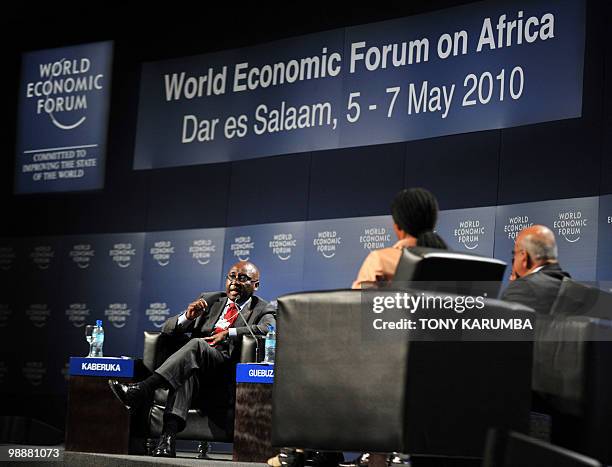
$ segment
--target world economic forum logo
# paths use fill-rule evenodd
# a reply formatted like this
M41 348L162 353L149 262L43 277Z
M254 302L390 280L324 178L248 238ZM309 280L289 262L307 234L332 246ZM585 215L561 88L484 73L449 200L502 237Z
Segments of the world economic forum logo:
M467 250L475 250L479 245L485 233L485 227L482 225L480 220L474 219L467 220L461 220L453 231L453 235L458 243L462 244Z
M316 236L313 240L313 245L316 249L324 258L329 259L333 258L342 242L342 237L338 235L337 231L333 230L318 231Z
M369 228L365 228L362 235L360 235L359 239L360 243L364 249L371 251L388 247L391 245L391 235L387 228L383 227L371 227Z
M39 361L28 361L24 363L22 369L22 373L24 377L29 383L33 387L41 386L43 384L47 370L47 369L43 362Z
M248 261L252 253L255 244L251 237L252 236L240 236L234 238L234 242L230 244L230 249L234 257L241 261Z
M91 244L74 244L68 255L74 264L80 269L86 269L90 266L92 259L95 255L95 251Z
M148 308L145 310L145 314L148 318L151 323L157 328L161 328L166 320L170 317L171 310L166 303L157 302L155 303L150 303Z
M114 263L120 268L127 268L131 266L132 261L136 255L136 250L131 243L116 243L109 251L109 255Z
M577 210L575 211L569 211L559 212L556 219L553 223L553 227L557 234L567 241L569 243L575 243L579 241L583 233L583 229L587 228L589 224L589 220L584 215L582 211Z
M0 270L8 271L12 268L16 258L16 254L12 246L2 246L0 249Z
M277 256L281 261L285 261L289 260L292 254L293 250L296 246L297 241L292 233L282 233L273 235L273 239L269 241L269 247L273 255Z
M24 84L25 98L31 105L36 115L49 121L52 126L63 131L70 131L81 127L87 119L89 110L97 111L96 98L103 93L110 83L109 68L108 68L110 43L98 43L45 51L33 52L24 58L24 74L27 78Z
M110 303L103 312L108 321L116 328L122 328L128 323L128 319L131 315L131 309L129 308L127 303Z
M213 241L209 239L196 239L198 240L193 240L192 244L189 248L189 253L196 262L201 265L206 265L210 263L213 254L215 254L217 248Z
M30 254L30 258L32 262L38 269L42 270L46 270L50 267L54 257L55 253L53 247L49 245L41 245L33 248Z
M72 303L65 311L66 316L68 320L75 328L79 328L84 326L88 320L90 316L90 310L86 303Z
M94 189L103 187L103 174L109 108L112 62L112 42L99 42L90 44L29 52L23 55L19 101L19 118L16 171L16 192L33 193L37 192Z
M173 246L172 241L156 241L152 247L150 248L149 252L153 260L160 266L164 267L170 264L171 259L175 252L175 247Z

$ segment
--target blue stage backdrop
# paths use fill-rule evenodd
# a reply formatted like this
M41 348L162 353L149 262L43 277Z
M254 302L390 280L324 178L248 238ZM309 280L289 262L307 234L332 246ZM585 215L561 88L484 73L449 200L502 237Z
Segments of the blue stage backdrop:
M144 246L144 233L132 233L130 234L111 234L63 237L61 250L62 270L60 314L51 327L53 334L62 336L62 341L50 348L50 364L62 369L63 374L55 373L56 379L52 380L54 389L61 388L65 381L66 364L69 356L86 356L89 347L85 339L85 325L94 324L97 319L102 319L105 330L105 352L110 355L134 355L138 346L133 336L137 335L138 328Z
M24 337L16 346L17 351L15 354L23 386L34 393L49 393L51 389L50 380L56 369L50 363L50 353L54 347L63 345L64 340L63 333L58 333L54 325L61 317L61 302L62 268L61 253L62 239L58 237L32 237L21 242L19 247L18 262L17 312L18 316L14 323Z
M100 189L104 186L104 174L113 49L112 41L30 52L23 55L19 101L19 110L15 181L15 193L33 193Z
M260 288L257 294L268 300L272 300L283 294L301 290L303 277L304 245L304 238L305 222L290 222L292 223L269 224L235 227L226 229L226 238L223 261L223 276L237 261L248 260L256 264L261 272L261 281ZM221 277L220 289L225 289L225 281Z
M498 2L482 2L411 17L309 35L236 50L143 64L134 168L144 169L223 162L266 156L406 141L579 117L582 113L582 93L585 27L585 1L515 0Z
M547 201L504 206L498 206L497 211L495 249L495 257L510 262L515 237L518 232L529 225L542 224L551 228L556 236L561 264L575 279L586 281L596 281L597 238L598 220L598 197Z
M201 292L223 290L225 274L231 265L240 260L253 261L262 272L260 295L269 301L285 293L350 287L364 258L372 250L392 246L396 240L390 215L242 226L238 227L142 233L113 234L0 240L0 278L4 285L0 299L0 381L12 375L19 375L20 387L40 393L62 393L65 389L68 356L84 356L88 348L84 338L84 326L102 318L106 332L105 355L142 355L143 330L159 331L166 319L183 311ZM515 235L523 228L538 223L549 226L556 234L562 266L580 281L612 281L612 195L600 197L568 199L512 205L441 211L437 231L454 250L494 256L509 263Z
M496 207L480 207L446 211L440 213L438 224L436 231L447 243L450 249L458 251L462 251L487 256L493 256L494 248L495 214Z
M0 238L0 393L13 393L14 390L9 382L13 383L22 381L21 374L21 369L16 357L21 350L26 332L26 322L22 319L18 303L19 294L17 288L20 282L20 271L23 261L23 252L20 246L20 241L13 238Z
M306 223L306 248L305 252L303 290L317 290L349 288L356 277L358 269L369 252L375 249L391 247L397 240L393 231L391 216L374 216L369 217L312 221Z
M599 211L599 236L598 240L599 246L597 257L598 267L598 281L612 282L612 195L607 195L600 198Z
M156 232L146 233L146 242L143 277L143 289L141 303L141 330L160 331L163 324L168 318L180 313L203 292L218 290L221 275L225 229L200 229L194 230ZM138 335L139 346L142 345L142 335Z

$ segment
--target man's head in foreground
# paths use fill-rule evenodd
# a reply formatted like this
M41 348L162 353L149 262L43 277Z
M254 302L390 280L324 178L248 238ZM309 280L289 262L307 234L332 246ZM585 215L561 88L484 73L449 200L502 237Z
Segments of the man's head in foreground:
M555 237L553 233L548 227L541 225L534 225L522 230L516 238L513 251L512 270L511 281L529 274L539 267L558 262L558 252Z

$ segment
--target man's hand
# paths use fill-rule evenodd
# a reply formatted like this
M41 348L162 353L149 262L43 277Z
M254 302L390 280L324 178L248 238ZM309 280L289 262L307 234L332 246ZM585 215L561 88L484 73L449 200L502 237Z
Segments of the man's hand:
M185 317L189 320L193 320L200 316L205 308L208 306L207 302L201 298L189 304L185 313Z
M224 330L212 336L208 337L207 337L202 338L207 342L212 346L213 346L225 340L229 333L229 331L228 330Z

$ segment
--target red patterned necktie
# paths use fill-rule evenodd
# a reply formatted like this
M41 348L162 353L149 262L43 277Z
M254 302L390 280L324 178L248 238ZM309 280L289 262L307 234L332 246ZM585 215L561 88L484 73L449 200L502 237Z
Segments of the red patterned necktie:
M238 315L238 309L235 302L230 302L225 314L221 319L217 321L213 334L215 335L221 332L230 328L236 320Z

